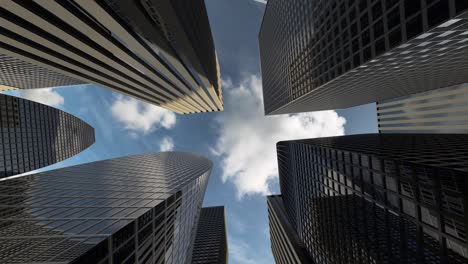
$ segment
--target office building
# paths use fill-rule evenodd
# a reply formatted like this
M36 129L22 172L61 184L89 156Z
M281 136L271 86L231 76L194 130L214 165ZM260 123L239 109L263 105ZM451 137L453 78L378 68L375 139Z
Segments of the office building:
M53 76L56 80L95 84L179 113L193 113L223 110L219 67L205 5L203 0L190 1L190 5L184 5L186 1L157 0L139 1L117 0L81 1L22 1L4 0L0 8L0 19L2 35L0 42L0 55L20 59L21 63L14 61L15 66L24 64L31 68L47 69L45 73L35 73L39 75ZM12 78L10 72L1 73L7 77L0 77L11 82L2 85L17 87L18 77ZM32 85L26 81L26 86L35 86L37 81L31 80ZM49 81L45 80L43 84L49 86Z
M383 101L377 103L378 124L380 133L461 133L468 134L468 84L464 84L411 95L405 97Z
M468 151L468 135L436 134L367 134L359 135L278 142L277 146L281 196L288 222L282 221L295 235L278 239L283 244L290 240L303 247L314 263L465 263L468 259L468 249L466 237L466 228L468 222L466 192L468 188L468 164L466 159ZM292 250L286 247L276 247L275 258Z
M268 213L271 243L271 247L276 264L293 264L312 263L308 256L304 246L300 241L295 230L294 231L287 217L281 195L271 195L267 197Z
M77 154L89 147L95 142L94 128L75 116L49 106L23 99L7 95L0 94L0 178L23 173L38 169L61 161Z
M263 83L265 114L281 114L332 109L338 109L395 98L417 93L468 82L468 43L465 36L468 12L468 2L464 0L377 0L373 1L367 0L352 1L338 0L321 1L317 0L294 0L288 1L272 0L268 2L259 35Z
M164 152L166 153L138 155L95 162L21 177L0 182L2 196L0 204L2 215L0 219L0 263L6 263L186 263L191 258L197 222L212 165L210 161L198 155L188 153Z
M26 89L43 88L63 86L76 85L81 83L77 80L39 66L37 66L4 54L0 54L0 91L2 91L2 85L6 90L19 89Z
M225 210L223 206L217 206L215 207L208 207L202 208L199 220L191 263L194 264L228 264L228 249L227 234Z

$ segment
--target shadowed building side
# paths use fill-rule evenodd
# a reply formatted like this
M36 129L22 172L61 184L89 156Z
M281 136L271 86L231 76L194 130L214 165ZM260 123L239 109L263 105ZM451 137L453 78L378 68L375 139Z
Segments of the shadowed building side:
M279 142L277 148L281 193L286 217L311 259L317 263L461 263L466 263L468 258L466 231L468 220L466 194L468 187L468 164L466 158L468 147L468 135L444 134L367 134L349 136L309 139Z
M307 253L296 232L290 224L287 218L283 202L280 195L272 195L267 197L268 212L271 243L271 247L276 264L299 264L312 263Z
M194 264L228 264L228 246L227 237L226 218L224 206L218 206L216 207L208 207L202 208L199 220L191 263Z
M95 141L95 137L94 128L80 119L72 115L49 106L23 99L7 95L0 94L0 178L28 172L34 170L62 161L79 153L92 145Z
M262 72L265 113L270 115L346 108L367 103L371 103L468 82L468 45L465 37L466 27L468 23L468 1L462 0L419 1L407 0L348 1L334 0L294 0L288 1L270 0L267 4L259 36Z

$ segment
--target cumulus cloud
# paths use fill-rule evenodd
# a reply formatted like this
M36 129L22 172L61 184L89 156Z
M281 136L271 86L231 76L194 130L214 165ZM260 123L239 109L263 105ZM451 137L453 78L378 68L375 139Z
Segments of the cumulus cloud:
M111 111L114 118L124 125L126 129L133 133L140 133L147 134L157 129L162 127L166 129L170 129L174 127L176 123L176 115L172 112L165 109L130 98L122 96L118 96L111 106Z
M18 91L18 95L23 98L44 104L51 106L56 107L62 106L64 103L64 98L59 94L52 88L43 88L41 89L19 89Z
M164 152L167 151L172 151L174 148L174 142L172 138L170 137L164 137L161 141L159 145L160 145L160 151Z
M277 141L330 136L343 135L346 120L334 111L325 111L288 115L264 116L261 80L256 76L250 76L235 88L230 80L224 82L224 90L228 93L225 111L217 120L219 127L219 136L215 146L212 150L213 154L221 157L221 164L223 171L222 178L224 182L228 181L235 184L239 198L249 194L259 194L266 195L270 193L269 183L278 178L276 151L276 145Z

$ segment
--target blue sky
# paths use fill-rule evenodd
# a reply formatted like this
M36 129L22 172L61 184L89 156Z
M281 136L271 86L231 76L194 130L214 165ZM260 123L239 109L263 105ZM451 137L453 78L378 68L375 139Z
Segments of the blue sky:
M253 0L206 0L216 47L220 61L226 112L188 115L177 115L159 108L151 106L92 85L88 85L33 91L9 92L15 95L39 101L57 107L83 119L96 129L96 144L78 155L63 162L46 168L48 169L115 157L164 150L190 151L204 155L212 160L215 164L205 198L205 206L226 205L230 253L230 263L273 263L270 246L265 194L279 192L277 173L275 145L276 141L301 138L376 132L377 124L375 109L373 104L342 110L267 117L263 116L260 67L257 37L265 5Z

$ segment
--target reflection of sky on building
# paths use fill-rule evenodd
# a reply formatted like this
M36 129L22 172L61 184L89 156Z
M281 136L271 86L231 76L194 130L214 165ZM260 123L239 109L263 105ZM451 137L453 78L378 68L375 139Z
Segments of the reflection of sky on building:
M0 177L6 177L31 171L56 163L75 155L92 145L95 140L94 129L82 120L72 115L57 109L31 101L2 94L0 97L0 147Z
M384 133L468 133L468 83L454 86L408 96L391 100L383 101L377 104L379 119L379 130Z
M466 162L466 136L458 136L424 135L395 135L381 134L305 140L278 143L281 189L291 223L306 246L310 255L318 262L326 260L336 261L347 254L353 252L359 255L355 249L360 247L376 260L393 259L397 256L405 258L410 262L417 257L440 261L443 256L438 252L446 251L447 260L451 263L465 263L468 257L465 226L467 216L464 209L464 183L468 166ZM383 239L390 234L394 237L389 240ZM343 241L331 245L329 241ZM350 229L355 231L348 236Z
M3 215L0 227L1 240L0 261L16 261L25 262L30 259L37 261L66 261L98 258L102 260L108 258L111 251L114 259L129 260L133 258L150 259L164 258L166 263L183 263L190 254L190 245L194 238L193 230L200 210L211 168L211 162L199 156L185 153L162 153L133 156L85 164L18 178L0 183L2 194L0 208ZM152 242L159 243L154 251L149 249ZM114 244L110 247L108 242L111 237ZM155 239L148 239L159 234Z

